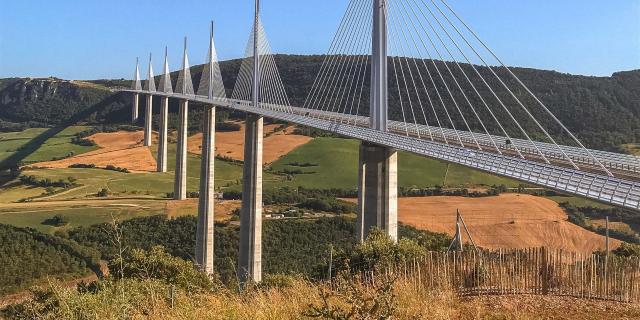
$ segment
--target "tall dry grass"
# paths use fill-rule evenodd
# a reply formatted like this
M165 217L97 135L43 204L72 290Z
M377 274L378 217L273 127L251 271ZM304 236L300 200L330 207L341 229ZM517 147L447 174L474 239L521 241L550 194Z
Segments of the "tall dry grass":
M128 279L106 283L101 289L93 293L81 293L73 288L67 288L54 283L38 294L44 294L48 298L25 303L21 314L24 319L255 319L307 319L312 310L310 306L322 307L323 303L321 292L330 293L329 304L337 309L350 310L351 306L345 299L345 289L324 283L315 283L296 278L283 285L269 287L264 285L251 287L241 292L225 289L214 292L189 293L176 288L173 306L169 297L170 286L156 280L136 280ZM592 301L566 297L518 295L513 296L460 297L451 289L446 288L435 291L416 284L413 280L400 278L393 283L392 290L394 305L392 319L466 319L636 319L640 318L640 306L608 301ZM355 280L358 294L364 297L375 297L379 288ZM379 319L363 315L355 315L346 319Z

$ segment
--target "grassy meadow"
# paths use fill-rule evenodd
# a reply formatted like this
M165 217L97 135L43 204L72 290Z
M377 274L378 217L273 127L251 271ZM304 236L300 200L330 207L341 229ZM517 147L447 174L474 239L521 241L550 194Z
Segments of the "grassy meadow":
M20 132L0 133L0 162L11 162L4 165L16 164L19 160L26 164L51 160L55 158L61 158L72 154L76 155L98 149L94 146L80 146L71 142L75 134L91 127L83 126L72 126L64 128L31 128Z
M32 227L45 232L53 232L58 229L41 223L56 214L63 214L69 218L70 226L89 225L110 220L112 214L124 219L153 214L162 214L167 194L173 192L176 144L171 142L168 146L168 173L126 173L102 169L72 168L46 169L26 169L21 174L31 175L39 179L74 181L75 186L65 189L59 187L49 188L25 185L17 179L5 183L0 189L0 222L22 227ZM359 141L351 139L320 137L300 146L266 167L263 177L264 189L301 186L311 189L355 189L357 184L357 169ZM503 184L509 187L517 187L520 182L452 164L426 158L401 151L398 156L399 186L424 188L442 185L449 187L483 187ZM31 146L38 137L49 134L52 129L29 129L22 132L0 134L0 161L7 159L29 146L30 153L23 158L25 162L44 161L74 153L78 154L96 149L71 143L73 135L88 128L83 126L73 126L58 130L37 148ZM215 159L215 184L217 191L241 190L242 176L242 164ZM188 154L188 191L195 192L199 190L200 155ZM606 208L610 206L577 197L554 196L549 198L559 203L567 201L577 206L593 206ZM74 201L65 206L47 207L53 201ZM94 201L90 206L75 206L75 202ZM109 191L108 197L96 197L103 188ZM105 199L115 199L119 202L99 205ZM155 144L150 150L155 157L158 148ZM136 206L128 206L133 201L144 201Z
M27 227L32 228L44 233L52 233L59 231L81 226L89 226L100 223L111 222L114 218L120 221L138 217L160 214L164 212L165 202L155 201L134 200L120 201L104 201L97 200L93 201L62 203L30 203L26 206L16 207L0 207L0 224L6 224L18 227ZM52 218L56 215L62 215L68 220L68 224L58 227L46 223L47 220Z
M286 183L290 185L321 189L334 188L342 188L353 189L357 186L359 144L358 140L335 138L317 138L299 147L281 158L272 164L273 171L282 171L299 169L307 173L295 175L292 181ZM432 187L438 185L444 185L452 187L469 186L487 186L504 184L511 187L517 187L520 183L511 179L499 177L457 165L450 165L445 182L446 163L401 151L398 155L398 185L402 187ZM311 166L301 167L294 164L311 164Z

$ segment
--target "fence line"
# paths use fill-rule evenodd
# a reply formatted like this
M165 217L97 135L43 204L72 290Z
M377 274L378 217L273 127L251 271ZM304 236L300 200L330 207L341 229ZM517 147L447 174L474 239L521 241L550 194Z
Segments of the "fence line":
M431 289L452 288L463 295L508 294L535 294L568 296L591 299L602 299L629 302L640 302L640 258L636 257L623 258L612 255L608 257L595 254L576 253L543 247L526 249L503 249L495 251L441 252L430 252L423 257L398 266L395 271L397 275L413 282L417 285ZM372 280L372 274L367 277Z

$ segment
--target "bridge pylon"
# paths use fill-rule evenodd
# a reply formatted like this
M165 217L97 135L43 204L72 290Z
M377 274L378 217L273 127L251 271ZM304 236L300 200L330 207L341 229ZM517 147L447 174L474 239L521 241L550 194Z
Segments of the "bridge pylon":
M177 148L175 172L174 191L174 200L185 200L187 197L187 149L188 127L188 122L189 100L182 98L179 102L179 124L177 138ZM184 95L194 95L193 87L187 53L187 39L185 36L184 41L184 45L182 69L180 71L176 87L176 91Z
M132 116L131 120L134 124L138 121L139 115L139 93L133 93L132 100ZM134 78L131 89L138 91L142 90L140 78L139 65L139 60L140 59L136 58L136 65L135 69Z
M147 96L146 103L145 117L144 132L144 146L151 146L152 142L152 122L153 100L153 94L156 90L155 82L152 63L152 53L149 56L149 65L148 69L147 80L145 90L149 92Z
M167 161L168 127L168 110L169 98L165 96L161 96L161 105L159 127L159 134L157 154L157 172L167 172ZM170 73L168 62L168 50L165 46L165 55L163 72L159 86L158 91L165 93L172 93Z
M214 274L214 212L215 190L214 186L215 156L215 117L216 107L212 105L205 105L201 155L201 170L199 194L198 217L196 240L195 261L200 270L208 274ZM209 99L226 97L218 64L214 41L213 20L211 26L208 57L207 55L208 63L204 66L198 90L199 95L207 96Z
M358 203L356 236L359 241L363 241L367 236L371 228L376 227L381 229L393 239L397 241L397 152L391 148L362 142L359 150ZM388 109L387 58L387 0L373 0L372 56L370 106L370 128L381 131L387 131Z
M263 117L259 115L248 114L246 120L244 154L242 203L240 219L240 243L238 265L238 276L242 284L250 281L260 282L262 278L261 256L262 220L262 165L263 143ZM259 0L256 0L253 32L253 64L252 97L253 107L259 108L260 96L260 62L259 11L260 7Z

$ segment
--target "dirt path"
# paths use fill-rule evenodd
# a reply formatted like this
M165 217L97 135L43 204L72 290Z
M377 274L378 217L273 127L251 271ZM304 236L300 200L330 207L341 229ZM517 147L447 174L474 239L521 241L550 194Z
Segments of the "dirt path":
M142 146L144 133L142 131L130 132L125 132L104 133L98 133L87 138L96 143L101 149L64 159L56 161L41 162L34 164L35 167L54 168L66 168L73 164L92 164L98 167L105 167L108 165L125 168L133 172L154 172L156 168L156 162L149 148Z
M265 164L273 162L294 149L312 140L311 137L293 134L294 127L290 126L285 129L274 132L281 124L270 124L264 126L264 142L263 161ZM244 133L245 131L244 123L240 122L236 122L241 126L241 130L228 132L216 132L216 154L238 160L243 160ZM199 154L201 153L202 134L200 133L189 137L188 142L188 149L190 153Z

